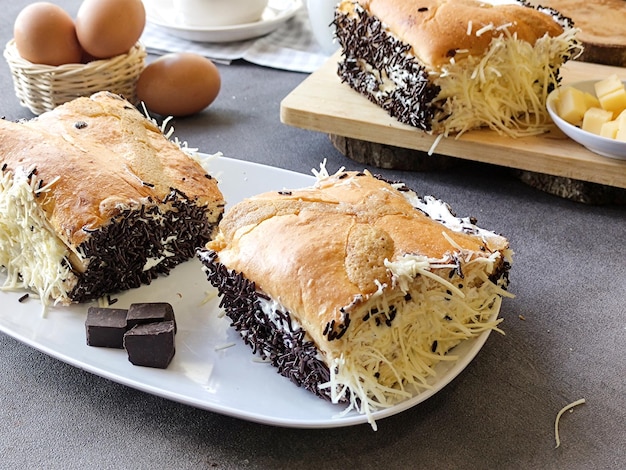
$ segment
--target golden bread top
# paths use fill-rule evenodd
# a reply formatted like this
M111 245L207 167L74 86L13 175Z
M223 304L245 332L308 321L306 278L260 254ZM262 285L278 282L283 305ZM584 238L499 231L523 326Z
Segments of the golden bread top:
M521 39L533 44L547 33L551 36L557 36L563 32L563 28L550 15L522 5L495 5L475 0L358 0L368 13L382 21L391 32L402 41L411 45L415 56L425 65L435 69L449 62L455 51L467 51L472 55L481 56L487 50L492 39L505 33L500 28L506 27L507 31ZM344 0L339 7L342 12L349 12L353 8L351 0ZM484 28L483 32L476 34Z
M9 171L22 165L26 171L34 167L37 173L32 176L45 185L57 178L43 198L41 205L53 227L66 244L76 247L87 237L86 230L97 230L126 208L161 202L174 187L201 206L214 207L223 203L223 197L214 178L209 177L200 165L164 136L158 127L122 98L107 92L100 92L89 98L78 98L29 121L18 123L0 120L0 161Z
M413 207L400 191L367 173L345 172L321 180L313 187L297 190L264 193L245 200L232 207L221 222L218 236L206 246L218 253L218 261L231 270L240 272L262 290L297 315L297 320L319 341L322 327L333 320L340 321L341 307L347 307L358 299L365 300L377 291L378 284L391 283L391 275L385 266L385 260L394 261L406 254L421 255L436 259L448 259L461 248L479 256L508 246L506 239L495 235L487 241L479 236L453 231Z

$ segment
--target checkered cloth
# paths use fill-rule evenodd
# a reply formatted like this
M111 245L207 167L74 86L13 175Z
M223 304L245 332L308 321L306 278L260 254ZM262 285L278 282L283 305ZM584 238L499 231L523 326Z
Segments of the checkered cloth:
M309 23L307 12L305 8L300 8L295 16L264 37L231 43L213 43L189 41L172 35L164 29L150 23L147 24L141 39L148 52L159 55L170 52L192 52L202 55L220 63L228 64L235 60L242 59L255 64L277 69L307 73L313 72L323 64L328 58L314 39Z

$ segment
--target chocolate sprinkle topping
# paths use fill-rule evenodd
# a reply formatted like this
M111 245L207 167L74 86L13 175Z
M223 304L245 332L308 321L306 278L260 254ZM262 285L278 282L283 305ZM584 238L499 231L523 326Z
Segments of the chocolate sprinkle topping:
M173 267L193 257L197 248L207 243L212 235L214 228L207 217L206 208L197 205L178 190L173 189L162 203L172 207L167 211L156 205L139 209L128 209L123 211L107 225L100 230L82 229L90 235L78 248L88 261L88 269L83 273L78 275L78 282L68 295L73 301L80 302L96 299L108 294L138 287L143 284L149 284L160 275L167 275ZM148 260L164 258L149 269L143 270ZM172 256L166 256L164 251L173 252ZM165 241L174 236L175 240Z
M378 19L369 15L360 5L354 5L358 18L352 18L337 11L333 23L336 29L336 37L342 48L342 58L339 63L337 72L341 80L379 106L401 122L426 131L432 130L432 120L436 109L430 104L439 93L440 88L431 83L426 70L411 53L411 46L398 40L385 30L383 23ZM393 89L386 91L381 77L392 77L402 75L402 80L397 80ZM363 69L362 62L366 62L373 72Z
M288 378L296 385L306 389L322 398L330 400L329 390L319 390L318 385L329 381L330 373L325 363L317 357L318 353L317 347L306 335L302 328L292 326L290 312L277 310L275 314L283 328L279 329L260 306L260 299L268 299L265 294L257 291L255 284L239 273L229 270L217 260L217 253L203 249L198 251L198 257L202 261L208 281L217 288L221 296L220 307L224 309L226 316L231 320L231 324L254 353L258 353L262 359L267 359L276 368L278 373Z

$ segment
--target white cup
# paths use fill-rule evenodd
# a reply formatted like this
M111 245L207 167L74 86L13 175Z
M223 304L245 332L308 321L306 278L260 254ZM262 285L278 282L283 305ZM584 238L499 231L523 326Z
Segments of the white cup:
M187 26L200 27L221 27L238 25L256 22L260 20L264 11L268 4L269 0L173 0L174 10L175 8L177 19Z
M340 47L334 40L334 34L335 30L331 23L333 21L335 9L339 0L307 0L307 7L310 25L314 36L324 52L330 55Z

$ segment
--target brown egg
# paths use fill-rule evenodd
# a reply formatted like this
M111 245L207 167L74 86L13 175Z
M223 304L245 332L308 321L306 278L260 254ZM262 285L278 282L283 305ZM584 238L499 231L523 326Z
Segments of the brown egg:
M84 0L80 6L75 20L77 37L81 45L90 56L100 59L110 58L118 55L127 53L139 39L145 27L146 15L142 0Z
M82 49L77 39L74 22L69 14L59 6L48 2L35 2L22 9L16 18L14 25L14 36L16 48L21 57L33 63L56 66L71 63L80 63L82 55Z
M192 53L169 53L157 59L146 67L139 77L136 88L138 99L144 102L149 111L165 116L187 116L199 112L211 104L219 94L221 83L219 71L212 61L202 56Z

